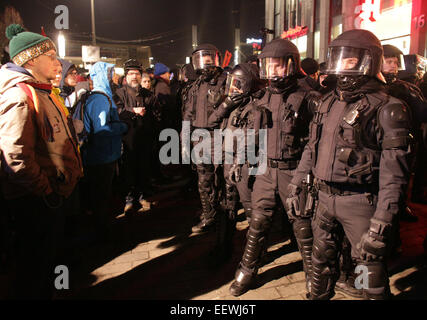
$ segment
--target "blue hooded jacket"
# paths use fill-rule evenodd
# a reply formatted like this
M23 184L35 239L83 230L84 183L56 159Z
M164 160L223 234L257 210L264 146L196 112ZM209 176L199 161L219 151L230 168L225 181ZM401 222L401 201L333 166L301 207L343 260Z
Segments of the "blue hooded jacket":
M121 154L121 137L127 130L127 125L119 120L117 108L113 100L112 91L110 85L114 65L103 62L98 62L91 67L90 75L93 82L93 88L92 92L101 92L105 94L93 94L88 97L84 110L84 123L85 129L89 134L89 141L82 151L83 161L84 165L95 165L111 163L117 160ZM109 96L111 103L111 108L108 100L105 95Z

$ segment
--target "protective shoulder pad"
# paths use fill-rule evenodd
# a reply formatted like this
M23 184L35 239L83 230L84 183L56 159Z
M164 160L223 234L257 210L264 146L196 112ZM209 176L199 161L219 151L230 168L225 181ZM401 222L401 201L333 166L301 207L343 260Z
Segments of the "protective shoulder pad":
M404 104L398 103L390 103L392 104L387 104L382 107L379 111L379 122L381 126L385 129L394 129L405 128L410 129L410 114L408 108Z
M404 104L393 101L380 108L378 112L378 122L384 133L382 144L382 149L387 149L406 148L411 143L412 137L410 133L411 123L410 111Z

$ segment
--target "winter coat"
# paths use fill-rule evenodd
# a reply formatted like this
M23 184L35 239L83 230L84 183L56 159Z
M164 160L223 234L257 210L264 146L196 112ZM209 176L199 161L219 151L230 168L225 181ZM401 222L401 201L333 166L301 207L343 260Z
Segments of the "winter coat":
M124 122L128 125L128 130L127 134L123 136L123 142L127 149L134 149L135 145L141 145L140 141L145 141L149 136L151 137L154 133L154 120L153 109L155 100L152 92L140 86L136 89L126 85L123 86L115 92L114 100L118 108L120 120ZM132 108L145 107L146 113L142 116L136 114Z
M88 97L84 111L84 123L85 129L89 134L89 141L82 150L83 162L86 165L95 165L111 163L117 160L121 154L121 142L122 136L127 130L127 125L120 121L116 105L113 100L113 94L110 86L111 70L114 65L103 62L97 62L91 69L90 74L94 87L92 92L96 92ZM97 91L105 94L96 94Z
M2 186L5 197L9 199L30 195L44 196L49 194L53 191L66 197L70 195L82 174L82 166L75 139L68 125L69 121L61 106L54 103L50 85L40 83L24 68L9 63L0 69L0 128L1 170L7 176L2 178ZM23 82L33 84L38 101L38 112L29 96L16 84Z
M62 66L62 76L59 88L61 90L60 95L64 100L64 103L67 108L72 108L75 103L77 99L77 95L76 91L74 87L67 86L65 83L65 79L70 68L74 67L74 64L71 63L65 60L59 59L60 62Z

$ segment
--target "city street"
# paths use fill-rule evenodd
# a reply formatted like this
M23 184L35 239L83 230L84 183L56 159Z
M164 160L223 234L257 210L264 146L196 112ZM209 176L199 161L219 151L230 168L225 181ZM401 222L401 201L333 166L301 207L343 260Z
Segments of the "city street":
M232 259L222 264L215 263L209 253L215 242L215 232L199 235L191 234L191 226L195 223L199 204L197 192L185 193L181 191L182 183L177 182L175 186L158 194L159 206L151 211L128 218L118 214L114 226L114 238L108 246L101 244L84 248L74 252L74 262L70 266L70 290L61 291L56 298L61 299L129 299L228 300L305 300L305 283L301 257L296 248L291 248L289 238L282 233L280 217L276 215L274 226L270 236L268 252L264 259L264 265L260 268L257 282L254 289L237 298L230 295L228 289L233 280L236 267L242 255L246 232L248 225L244 217L244 213L240 213L233 245L234 249ZM423 242L427 228L427 205L410 204L419 218L417 223L401 222L402 254L389 263L391 290L395 299L427 299L427 262L423 247ZM342 300L354 298L338 292L333 299Z

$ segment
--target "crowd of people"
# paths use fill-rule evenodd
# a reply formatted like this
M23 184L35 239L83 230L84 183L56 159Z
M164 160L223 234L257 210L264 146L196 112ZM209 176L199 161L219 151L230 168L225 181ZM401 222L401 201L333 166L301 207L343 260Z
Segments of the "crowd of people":
M163 129L181 130L183 121L189 121L191 131L180 133L183 141L195 129L207 129L214 142L215 129L241 130L247 135L255 133L254 144L245 139L246 148L257 151L261 150L260 131L266 131L266 171L256 175L257 165L234 158L233 164L221 164L210 161L183 166L190 177L197 173L197 186L201 202L200 222L191 229L195 233L216 232L216 242L212 252L217 262L225 261L231 257L238 210L243 208L249 224L243 255L229 291L237 297L250 290L267 247L274 214L282 213L289 226L289 236L300 252L306 277L307 297L311 299L331 299L337 289L367 299L386 299L390 297L386 261L399 247L398 219L416 219L406 205L410 174L415 172L411 201L425 202L425 171L427 104L423 74L405 74L404 54L395 47L381 44L373 33L363 30L345 31L330 44L328 60L322 64L311 58L301 59L298 48L288 40L276 39L266 44L261 54L226 70L221 67L221 54L213 44L199 45L192 54L192 62L173 72L164 64L158 63L151 69L144 70L140 62L132 58L124 63L124 77L116 76L113 63L96 62L86 77L70 62L58 59L55 45L48 37L27 31L17 24L7 27L10 60L0 70L0 170L2 211L1 260L7 259L9 244L13 238L15 265L12 298L51 298L53 290L53 271L65 231L76 212L93 218L93 233L99 241L108 241L113 217L108 202L116 190L122 196L125 215L143 214L158 205L151 198L159 186L172 180L161 171L159 136ZM369 286L361 290L355 287L355 266L365 266L369 272ZM191 154L191 148L182 143L182 156ZM121 188L112 191L116 180ZM203 141L192 141L193 148Z

